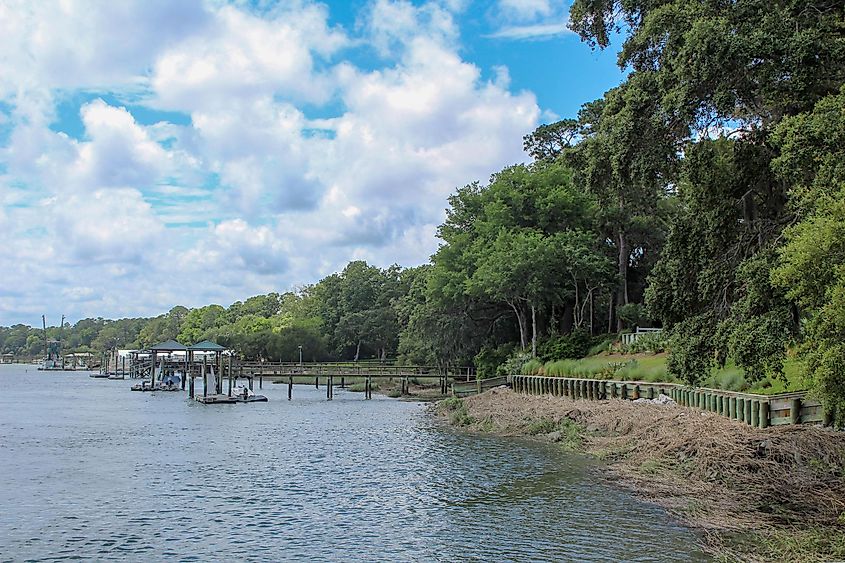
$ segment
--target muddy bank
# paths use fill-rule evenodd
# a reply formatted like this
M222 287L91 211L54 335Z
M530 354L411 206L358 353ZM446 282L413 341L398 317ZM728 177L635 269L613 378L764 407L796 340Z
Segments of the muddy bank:
M674 405L667 406L616 400L598 402L576 401L562 397L520 395L502 388L462 400L450 399L438 404L437 411L456 425L473 430L516 436L533 436L607 460L608 478L650 501L655 502L703 533L707 549L731 560L760 561L783 560L820 561L845 560L845 434L806 425L755 429L720 416Z

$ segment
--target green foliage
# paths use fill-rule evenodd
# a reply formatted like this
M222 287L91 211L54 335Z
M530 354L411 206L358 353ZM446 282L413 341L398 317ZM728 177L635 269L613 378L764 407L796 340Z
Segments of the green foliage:
M642 326L648 322L648 317L646 309L642 304L636 303L630 303L625 305L621 305L616 308L617 315L623 326L627 328L634 328L638 326Z
M647 333L637 337L635 341L630 344L621 346L621 352L629 354L635 354L648 352L651 353L660 353L665 352L668 346L669 340L664 331L661 332Z
M643 123L655 127L646 139L659 130L661 116L672 116L662 123L682 154L675 187L679 204L661 257L652 272L646 300L652 313L672 332L670 371L692 384L708 377L712 367L730 360L743 368L745 383L783 381L786 348L799 338L814 385L829 407L843 412L845 400L837 367L842 364L835 300L842 254L837 232L842 224L835 207L843 198L845 130L843 88L845 80L845 43L842 39L845 4L826 0L769 2L764 0L745 0L741 2L576 0L571 7L570 27L591 44L606 48L615 29L623 28L626 37L618 61L632 70L624 86L581 111L592 124L606 120L623 132L632 119L608 108L654 105ZM613 159L595 152L586 172L598 178L612 179ZM705 130L724 123L741 125L735 136L713 139ZM643 171L658 162L632 142ZM606 155L617 152L611 141Z
M535 358L525 363L519 371L520 374L527 375L544 375L543 366L544 366L543 362Z
M468 426L474 423L475 419L470 415L463 400L456 397L450 397L443 400L438 403L438 410L447 414L451 424L458 427Z
M691 385L698 385L710 372L715 365L715 320L710 316L704 314L697 316L693 316L676 324L673 329L670 341L670 347L672 352L667 365L669 374Z
M595 356L603 352L607 352L611 350L616 340L616 335L611 336L602 336L594 338L594 342L589 349L586 356Z
M538 350L538 356L544 361L567 359L577 359L587 356L594 342L587 331L581 330L576 330L569 334L554 336L544 341L540 346Z
M538 436L543 435L562 445L566 449L570 451L576 450L581 446L583 439L583 429L576 423L568 418L564 418L557 421L549 418L540 418L531 421L526 429L526 434L533 436Z
M507 360L498 367L496 371L496 376L516 375L520 374L527 362L533 359L530 353L517 350L512 353L507 359Z
M514 353L515 343L509 343L496 347L487 345L483 347L474 358L474 363L478 377L483 378L494 377L497 372L497 368L505 362L510 355Z
M811 386L840 424L845 424L845 325L845 163L845 127L842 116L845 111L845 85L839 93L821 100L812 111L784 121L777 133L783 150L775 165L781 174L794 182L799 208L805 218L785 231L786 244L779 250L780 263L771 271L772 282L797 303L803 313L803 331L800 349L804 355Z

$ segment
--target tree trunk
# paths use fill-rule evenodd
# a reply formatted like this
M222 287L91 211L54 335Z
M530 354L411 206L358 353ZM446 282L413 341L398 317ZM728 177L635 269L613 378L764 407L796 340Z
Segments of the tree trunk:
M536 309L534 304L532 303L531 307L532 321L532 357L536 359L537 353L537 330Z
M527 344L525 332L525 321L524 317L518 307L512 303L508 303L514 311L517 318L520 334L520 338L521 350L525 351Z
M354 356L354 360L356 363L359 359L360 349L361 345L361 341L359 340L357 343L355 357Z
M574 312L573 305L569 302L564 303L564 309L562 322L561 327L561 334L571 334L573 327L573 322Z
M607 332L612 334L613 330L614 306L615 292L611 291L609 296L608 317L608 323Z
M617 231L618 239L618 268L620 280L619 291L619 305L626 305L629 303L628 290L628 266L629 254L627 244L626 234L620 226ZM622 328L622 323L621 319L617 319L617 332L621 332Z
M589 310L590 320L589 318L590 335L593 336L594 334L594 293L591 291L589 295Z

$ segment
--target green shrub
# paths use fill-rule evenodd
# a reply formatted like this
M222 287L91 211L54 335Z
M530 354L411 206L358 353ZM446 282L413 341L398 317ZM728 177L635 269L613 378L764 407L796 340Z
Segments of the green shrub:
M569 419L565 418L557 422L548 418L542 418L534 420L530 423L526 430L527 434L532 436L547 435L557 432L561 434L553 440L558 442L569 450L574 450L580 446L582 439L582 428L576 423Z
M520 371L520 375L543 375L545 374L543 362L535 358L525 363Z
M482 378L493 377L497 372L497 368L505 362L514 353L516 346L513 342L496 347L484 346L473 359L478 376Z
M616 311L618 317L626 327L631 328L647 323L648 317L645 307L643 305L636 303L629 303L629 304L617 306Z
M594 356L604 352L609 352L613 346L616 339L615 336L600 336L594 338L591 346L588 351L587 356Z
M572 375L577 364L577 360L556 360L558 361L548 362L544 367L545 375L556 377L564 377Z
M516 350L496 369L496 375L500 376L511 375L519 375L523 367L528 361L532 359L531 353L526 351Z
M587 356L593 344L592 339L588 332L581 330L576 330L571 333L550 338L541 343L538 349L538 355L542 360L547 361L566 359L579 359Z
M464 406L463 399L456 397L448 397L438 403L438 408L444 411L449 412L454 411Z
M455 397L450 397L438 403L438 408L447 413L449 420L452 425L460 427L467 426L475 422L474 418L470 415L462 399Z
M622 346L622 352L632 354L648 352L655 353L660 353L665 352L668 346L668 336L662 331L655 333L650 333L640 336L632 343L628 345Z

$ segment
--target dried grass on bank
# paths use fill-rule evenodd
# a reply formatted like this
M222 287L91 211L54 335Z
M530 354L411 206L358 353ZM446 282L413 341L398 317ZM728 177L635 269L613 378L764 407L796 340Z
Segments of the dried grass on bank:
M465 399L464 404L475 425L505 435L527 435L532 423L544 418L558 423L566 419L576 422L586 430L583 442L586 451L609 461L612 474L625 486L681 516L693 525L712 531L726 532L794 526L839 528L845 534L845 435L813 426L796 426L756 429L714 414L677 406L663 406L618 400L597 402L572 400L560 397L521 395L506 389L495 389L481 395Z

